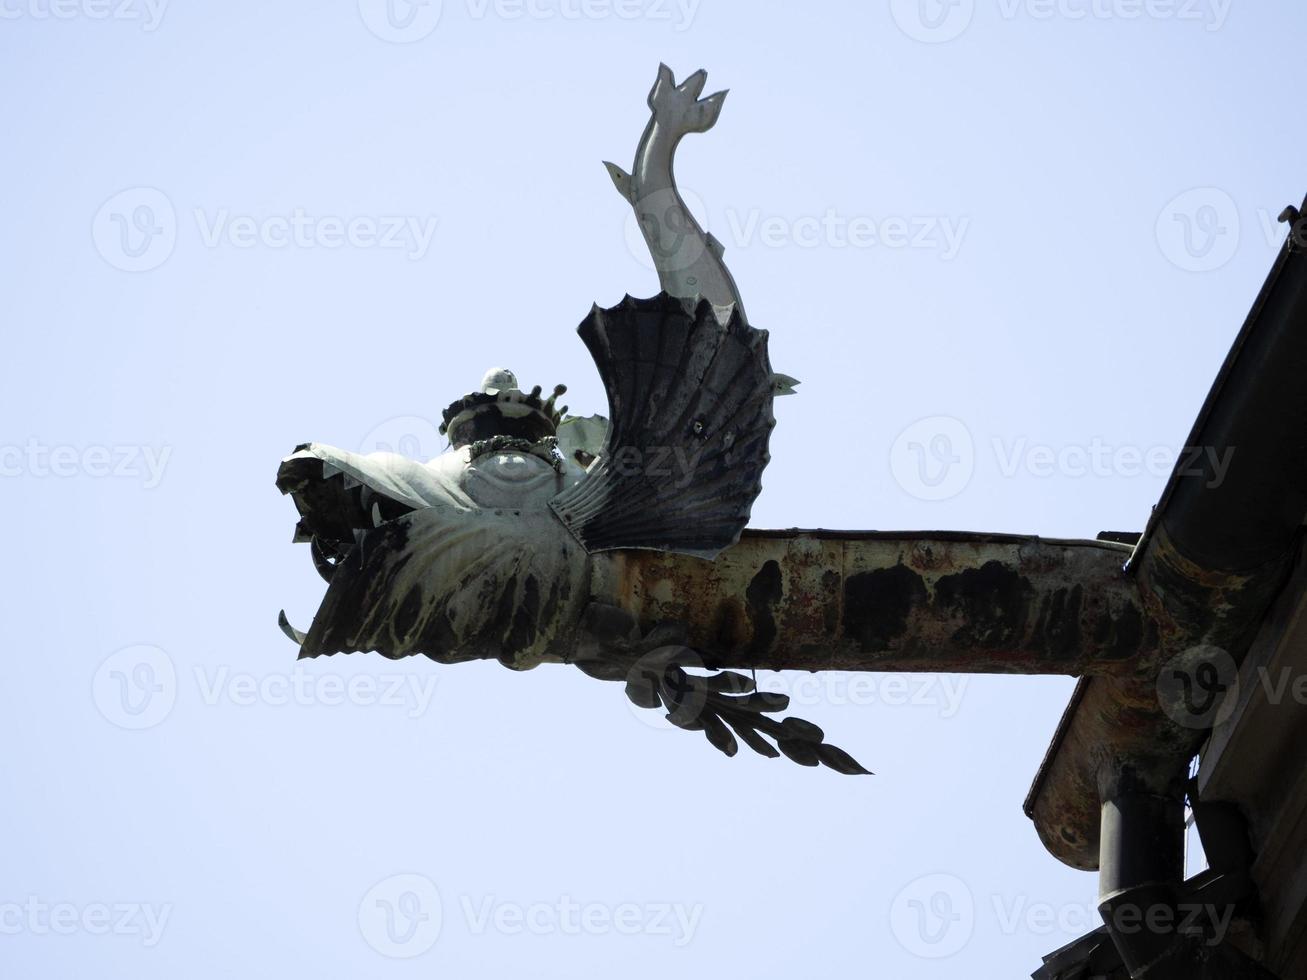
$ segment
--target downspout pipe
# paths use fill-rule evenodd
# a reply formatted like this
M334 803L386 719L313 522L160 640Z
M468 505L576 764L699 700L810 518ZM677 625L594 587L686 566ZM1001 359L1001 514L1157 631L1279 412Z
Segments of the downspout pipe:
M1178 891L1183 881L1185 823L1183 793L1160 795L1138 785L1127 767L1105 792L1101 810L1099 893L1099 912L1125 967L1131 977L1148 975L1148 967L1174 957L1178 943L1176 907Z

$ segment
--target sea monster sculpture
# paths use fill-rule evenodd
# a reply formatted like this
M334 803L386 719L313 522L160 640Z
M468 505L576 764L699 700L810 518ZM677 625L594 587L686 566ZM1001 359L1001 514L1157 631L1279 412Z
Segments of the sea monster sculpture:
M625 549L657 549L712 559L740 539L769 456L773 396L790 392L795 381L770 369L766 333L749 326L720 244L697 224L675 187L672 158L682 136L714 126L726 92L700 99L707 73L699 70L679 85L662 65L648 101L652 116L639 144L631 174L606 163L615 185L635 210L657 268L663 292L649 300L627 297L613 309L593 308L578 329L600 372L609 402L609 418L570 418L556 403L563 386L544 399L538 386L525 393L510 370L491 369L479 389L446 408L441 428L451 449L427 462L384 452L362 455L315 443L302 445L280 465L276 486L292 497L300 515L294 540L307 543L328 591L306 634L280 621L305 658L370 650L392 659L421 654L444 664L492 657L517 670L549 662L571 662L593 677L624 682L629 699L642 708L664 708L672 724L698 731L726 755L735 755L738 739L760 754L857 774L867 772L808 721L773 716L789 706L785 695L757 691L753 679L732 671L705 673L681 623L662 622L644 630L606 589L615 556Z

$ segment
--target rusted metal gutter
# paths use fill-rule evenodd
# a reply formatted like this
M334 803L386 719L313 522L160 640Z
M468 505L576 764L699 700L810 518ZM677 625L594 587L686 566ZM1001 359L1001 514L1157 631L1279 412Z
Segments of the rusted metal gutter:
M1221 370L1194 427L1187 446L1210 449L1229 466L1222 478L1210 465L1211 452L1177 467L1127 567L1148 620L1159 631L1156 653L1140 658L1132 675L1085 677L1079 684L1024 806L1048 849L1067 865L1090 870L1099 866L1101 808L1109 785L1125 771L1145 792L1180 801L1187 767L1209 731L1204 724L1164 710L1158 697L1158 677L1181 657L1187 666L1210 651L1239 662L1293 565L1307 504L1307 257L1290 236Z
M709 666L804 670L933 671L1074 675L1123 671L1157 645L1132 583L1121 572L1129 547L1100 541L1070 541L1008 535L928 532L793 531L746 530L741 540L711 561L656 551L624 551L597 557L593 590L633 613L646 629L663 619L689 623L690 642Z

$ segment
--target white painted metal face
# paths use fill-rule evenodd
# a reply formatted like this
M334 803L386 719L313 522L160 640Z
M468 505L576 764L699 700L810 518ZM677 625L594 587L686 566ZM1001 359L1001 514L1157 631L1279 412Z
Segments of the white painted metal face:
M460 488L474 503L483 508L544 510L548 501L583 476L583 471L574 464L565 464L561 474L540 457L525 452L510 451L484 454L468 461L462 466L458 479Z

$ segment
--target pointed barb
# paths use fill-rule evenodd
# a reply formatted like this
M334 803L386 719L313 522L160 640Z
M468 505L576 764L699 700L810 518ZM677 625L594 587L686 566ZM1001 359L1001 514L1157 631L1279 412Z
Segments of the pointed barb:
M620 167L608 161L603 162L615 186L621 195L628 201L633 201L633 188L631 175Z
M773 389L774 395L778 396L795 394L795 387L802 382L790 376L780 373L773 373L772 377Z
M335 566L329 561L321 547L316 536L310 541L310 552L315 568L324 581L330 584L335 571Z
M307 637L306 634L294 628L289 622L284 610L279 611L278 624L283 633L289 637L297 646L301 646Z

